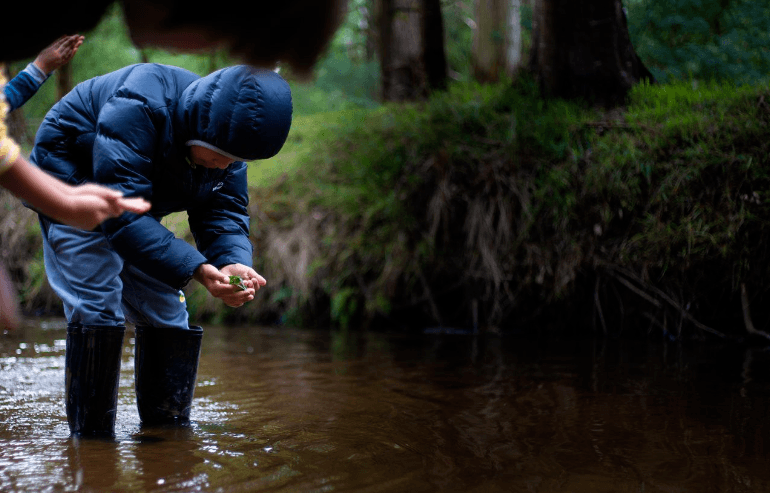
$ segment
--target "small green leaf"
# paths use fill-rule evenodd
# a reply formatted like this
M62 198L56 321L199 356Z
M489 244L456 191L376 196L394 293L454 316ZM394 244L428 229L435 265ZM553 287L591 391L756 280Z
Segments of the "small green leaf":
M236 286L239 290L243 291L247 290L247 288L240 277L240 276L235 275L231 275L230 277L229 275L229 283L232 285Z

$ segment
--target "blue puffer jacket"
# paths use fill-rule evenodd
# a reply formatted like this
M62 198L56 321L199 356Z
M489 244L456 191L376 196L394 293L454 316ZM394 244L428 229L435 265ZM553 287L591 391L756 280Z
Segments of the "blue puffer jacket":
M190 165L187 142L198 141L241 160L266 159L276 154L285 143L291 123L292 102L288 83L274 72L242 66L225 68L202 78L191 72L175 67L153 64L137 64L81 83L50 110L38 131L31 159L38 166L68 183L97 182L121 191L127 196L142 196L153 203L150 213L140 216L129 213L104 222L101 227L116 251L128 262L172 287L181 288L190 280L195 269L205 262L220 267L234 263L252 265L252 248L249 238L247 164L238 160L223 170ZM186 211L197 249L175 236L159 222L162 217L176 211Z

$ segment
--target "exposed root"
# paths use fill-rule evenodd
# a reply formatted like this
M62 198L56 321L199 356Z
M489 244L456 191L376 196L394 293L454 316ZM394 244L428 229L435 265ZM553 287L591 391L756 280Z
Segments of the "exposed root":
M763 337L770 340L770 334L755 328L750 315L750 305L746 288L745 283L741 283L740 287L741 289L741 299L743 316L745 328L749 334Z
M601 323L602 329L603 334L607 335L607 328L601 304L599 292L600 282L600 278L601 277L597 276L595 285L594 294L594 300L596 311L599 317Z
M440 327L443 327L443 324L441 316L431 291L430 286L421 268L418 266L417 273L423 286L423 288L431 309L432 315Z
M299 221L290 230L275 230L268 236L265 257L275 264L277 268L274 274L285 278L288 284L297 288L307 297L311 289L309 272L311 264L319 255L318 245L320 236L317 232L317 226L311 216Z
M646 282L634 273L620 266L599 261L598 264L611 276L628 289L643 299L657 308L662 309L666 307L673 310L682 320L686 320L701 330L707 332L720 338L725 338L724 334L704 324L691 315L687 310L687 308L660 289L648 282ZM667 322L663 326L668 331ZM681 321L679 331L681 332Z

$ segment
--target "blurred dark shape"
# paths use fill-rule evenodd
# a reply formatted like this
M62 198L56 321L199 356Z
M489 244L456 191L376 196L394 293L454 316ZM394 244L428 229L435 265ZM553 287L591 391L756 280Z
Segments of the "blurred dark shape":
M0 330L14 330L19 328L20 322L20 316L16 292L9 275L4 265L0 263Z
M287 63L297 75L306 77L325 50L344 17L347 4L346 0L293 0L262 2L252 2L225 0L201 8L179 0L120 0L134 44L140 47L155 47L187 52L224 48L247 64L273 69L278 62ZM41 50L62 35L89 31L95 27L113 1L103 0L77 0L73 2L58 2L46 4L44 8L34 2L17 2L10 6L7 18L16 21L0 31L1 61L12 61L34 57ZM28 21L33 21L35 28L30 30Z

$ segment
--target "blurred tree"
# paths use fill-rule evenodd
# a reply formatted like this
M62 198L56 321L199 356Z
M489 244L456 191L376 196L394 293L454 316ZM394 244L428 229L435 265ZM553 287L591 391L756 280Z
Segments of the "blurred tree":
M443 34L443 21L441 13L440 0L377 0L376 10L379 58L381 68L382 98L386 101L404 101L424 99L431 90L445 88L447 70Z
M381 80L379 62L377 58L377 31L373 16L375 0L348 0L348 14L333 38L327 51L315 66L312 83L294 83L293 88L293 96L296 102L295 110L302 113L311 113L357 107L376 107L381 97L380 84ZM281 70L283 74L291 80L291 72Z
M625 13L620 0L535 0L530 68L543 91L544 95L575 99L580 98L592 103L609 107L623 104L630 88L641 80L654 80L653 76L640 60L630 40Z
M372 18L376 0L348 0L348 13L338 29L331 43L330 49L340 52L344 51L353 62L364 62L373 60L376 55L376 30Z
M440 0L423 0L423 32L425 47L423 54L424 62L426 67L429 90L441 90L446 88L447 78L447 64L446 59L442 9Z
M765 80L770 72L770 2L751 0L627 0L630 36L637 51L658 81L665 82L680 80L726 80L742 83L754 84Z
M473 75L475 79L484 82L497 82L502 72L512 78L520 67L522 56L521 0L475 0L475 17L476 27L473 38Z
M56 86L56 101L58 101L71 91L73 87L73 77L71 64L67 63L58 69L55 74Z
M446 41L445 46L448 74L451 79L465 82L471 80L472 70L472 37L476 26L474 10L474 0L445 0L442 6L443 21Z

